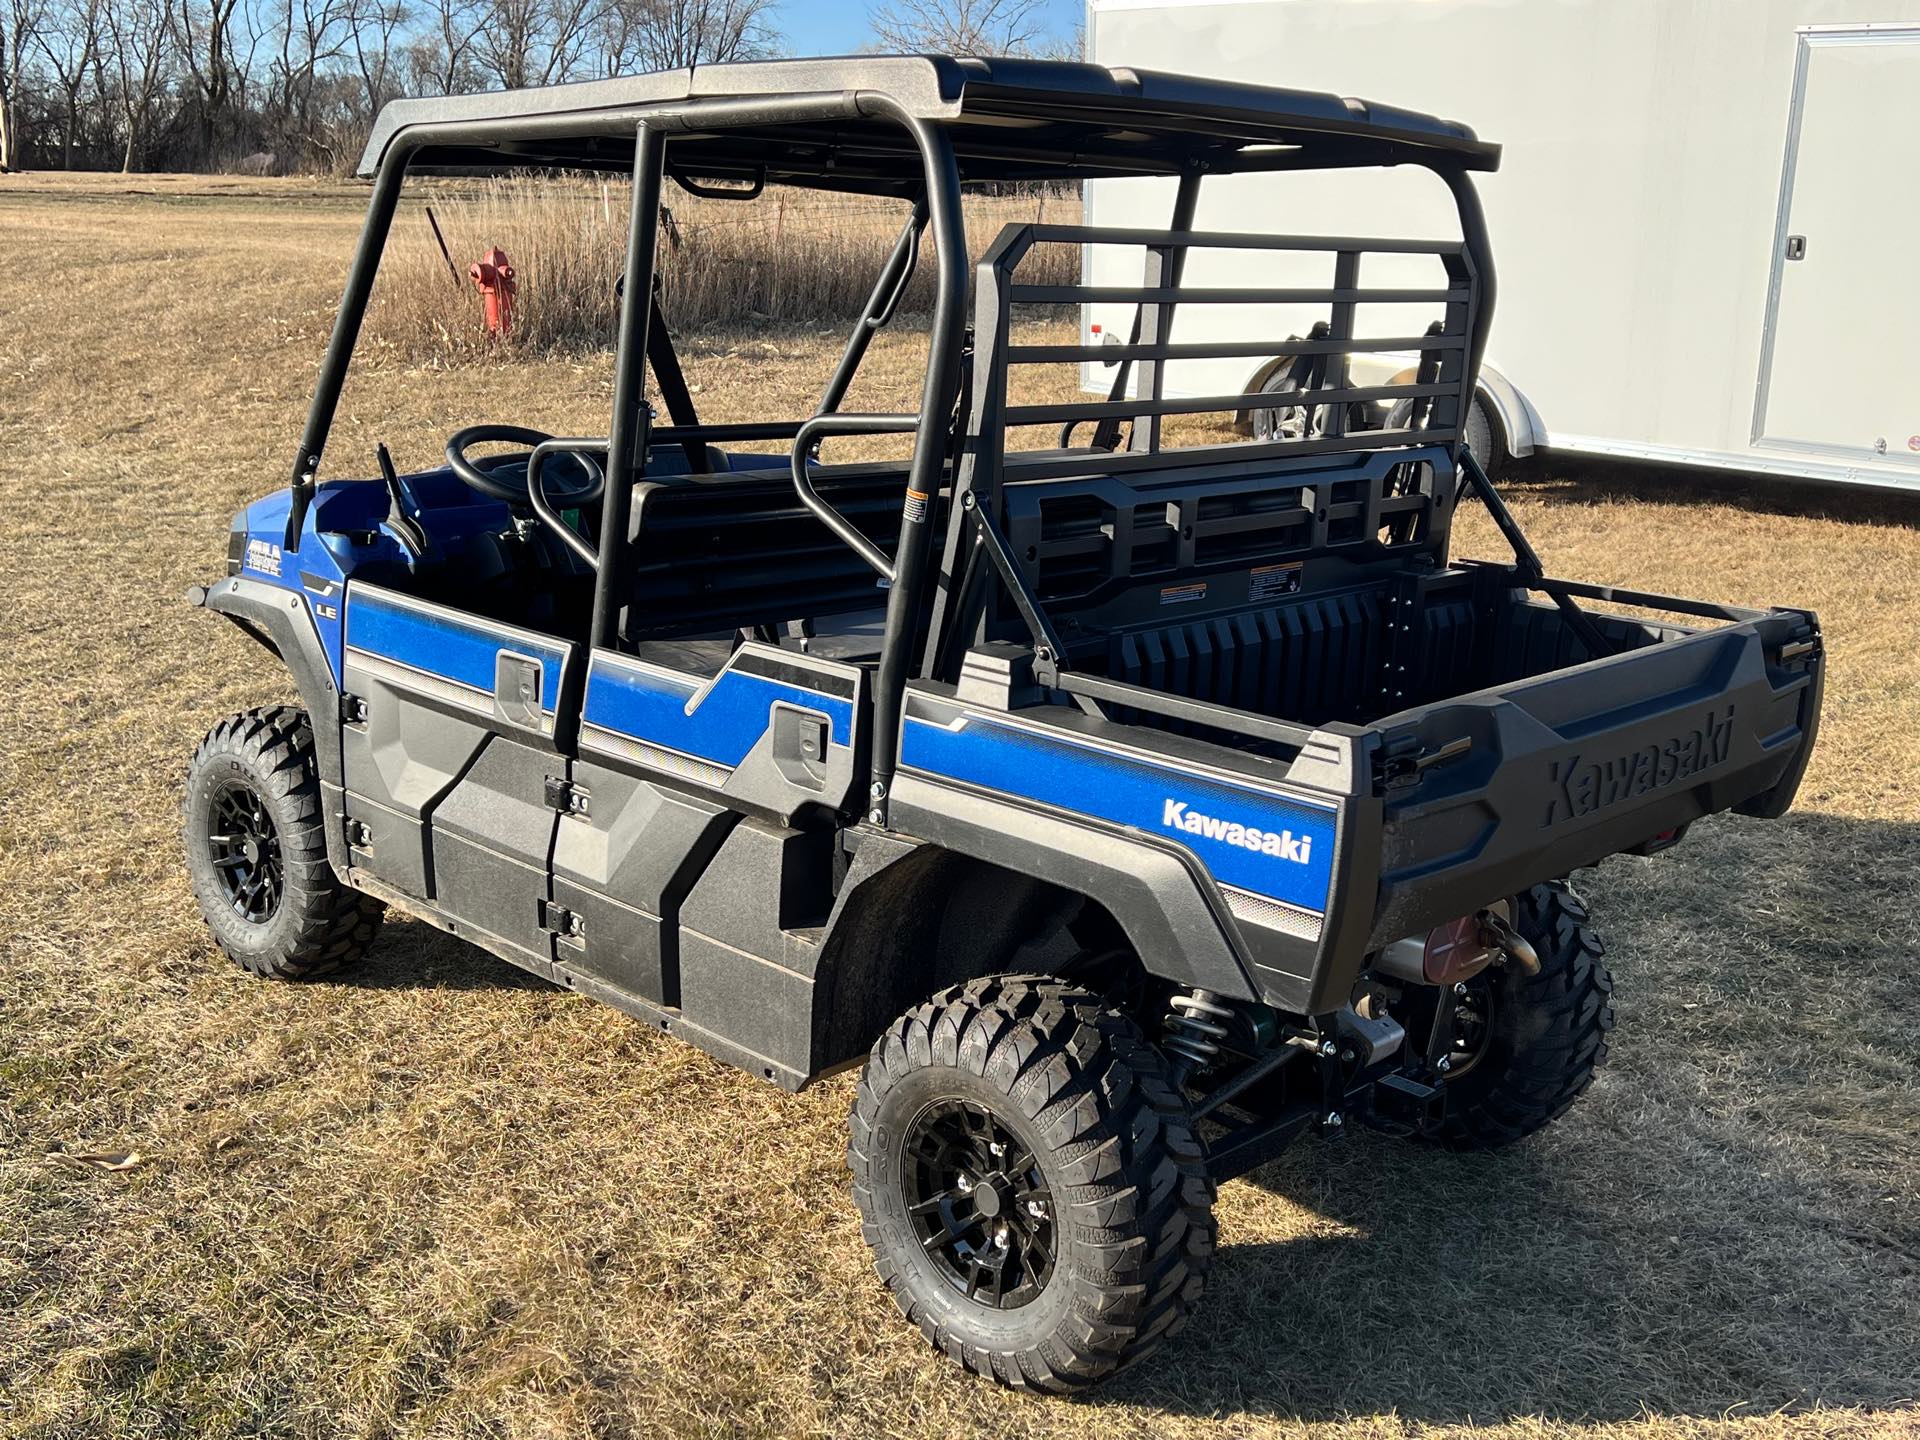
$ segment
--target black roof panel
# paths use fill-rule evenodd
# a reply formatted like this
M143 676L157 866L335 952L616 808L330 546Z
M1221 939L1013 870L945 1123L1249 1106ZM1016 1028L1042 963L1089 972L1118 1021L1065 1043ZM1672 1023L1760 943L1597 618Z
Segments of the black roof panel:
M1469 127L1419 113L1326 94L1071 62L924 56L866 56L721 64L557 86L392 102L381 111L358 169L370 176L401 131L424 126L415 163L425 169L497 170L532 165L574 165L611 170L631 163L631 126L646 113L686 112L687 133L669 152L676 169L702 175L747 175L765 166L770 181L884 191L914 182L921 167L909 141L891 118L860 114L856 96L884 96L909 116L952 127L964 179L1078 178L1092 175L1169 173L1196 161L1220 171L1285 167L1291 147L1299 147L1298 163L1447 163L1485 171L1497 166L1499 147L1480 142ZM697 130L698 105L713 100L785 99L845 96L846 114L814 124L729 122L729 129Z

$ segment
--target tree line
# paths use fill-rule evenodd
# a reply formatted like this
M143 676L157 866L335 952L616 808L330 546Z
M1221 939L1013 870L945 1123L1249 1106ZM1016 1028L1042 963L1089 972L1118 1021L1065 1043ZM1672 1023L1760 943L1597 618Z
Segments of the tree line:
M353 167L378 109L393 98L536 86L780 54L786 50L776 0L0 0L0 168L344 173ZM1047 48L1039 0L888 0L870 15L875 48L959 53L1032 52Z

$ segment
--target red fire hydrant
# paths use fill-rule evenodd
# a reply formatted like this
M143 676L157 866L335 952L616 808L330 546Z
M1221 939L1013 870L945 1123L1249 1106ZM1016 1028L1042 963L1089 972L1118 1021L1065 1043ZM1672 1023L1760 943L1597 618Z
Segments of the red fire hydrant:
M514 299L517 287L514 269L505 253L497 245L469 267L469 276L484 298L486 328L495 337L504 337L510 332Z

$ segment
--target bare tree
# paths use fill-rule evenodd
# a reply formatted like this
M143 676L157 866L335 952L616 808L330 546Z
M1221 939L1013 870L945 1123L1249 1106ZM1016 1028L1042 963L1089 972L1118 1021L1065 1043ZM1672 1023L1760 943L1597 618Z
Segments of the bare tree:
M45 18L43 0L6 0L5 9L0 12L0 173L18 169L21 162L22 143L20 110L27 78L26 65L28 52L38 47L38 35Z
M663 70L761 57L778 52L778 37L771 20L778 0L611 0L601 19L599 30L600 60L604 73L610 76L639 71Z
M489 0L484 24L475 39L474 56L480 71L506 89L560 83L573 77L608 0Z
M479 32L487 22L487 0L429 0L428 15L429 32L419 37L408 49L407 60L410 89L419 94L458 94L478 88L481 80L474 53Z
M412 17L404 0L355 0L348 18L352 54L364 93L363 116L369 124L382 106L400 92L399 78L396 74L396 49L402 31Z
M114 89L125 130L121 172L131 174L141 153L168 77L169 16L163 0L105 0L103 11L107 45L113 69Z
M344 56L350 37L350 0L281 0L272 25L278 48L268 65L267 117L288 143L288 148L319 159L328 170L337 166L337 143L321 122L319 108L323 91L332 88L324 84L323 69Z
M886 0L870 17L879 48L904 52L927 52L967 56L1014 55L1065 58L1070 48L1051 34L1046 25L1043 0Z
M244 66L249 58L241 55L241 26L237 14L239 0L171 0L170 35L190 77L198 138L199 162L210 160L219 126L228 120L238 95L245 93Z
M41 50L53 70L62 108L62 167L73 169L75 144L81 122L80 93L93 76L100 57L102 30L102 0L68 0L53 11L36 36Z

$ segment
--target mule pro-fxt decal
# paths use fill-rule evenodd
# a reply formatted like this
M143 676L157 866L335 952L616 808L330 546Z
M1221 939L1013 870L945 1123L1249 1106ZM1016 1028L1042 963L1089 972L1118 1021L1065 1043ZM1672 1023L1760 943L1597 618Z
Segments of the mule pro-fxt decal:
M1165 764L1076 737L968 710L944 721L909 714L902 732L901 766L937 780L949 780L1168 839L1190 850L1220 885L1321 917L1325 912L1332 879L1337 811L1330 805Z

